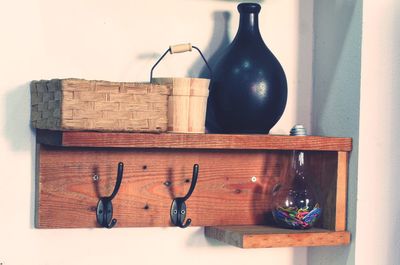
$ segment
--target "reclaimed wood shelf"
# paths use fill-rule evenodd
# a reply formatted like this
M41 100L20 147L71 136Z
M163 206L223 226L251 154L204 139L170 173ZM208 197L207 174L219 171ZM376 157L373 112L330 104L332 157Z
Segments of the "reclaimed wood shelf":
M312 136L238 135L210 134L156 134L37 130L37 159L36 228L92 228L99 227L96 221L96 206L100 197L110 194L114 186L118 161L124 163L124 175L119 192L113 200L114 216L118 221L117 227L170 227L170 208L173 198L184 196L190 185L193 164L200 164L200 170L196 188L187 202L187 217L192 219L192 226L206 226L205 235L239 247L265 247L335 245L348 244L350 235L346 230L347 178L348 157L352 147L352 138L344 138ZM285 230L263 226L269 222L267 217L273 208L272 201L272 188L286 181L292 150L304 150L310 164L311 184L323 194L319 202L324 211L315 229L304 231ZM97 181L92 180L94 175L100 176Z
M302 150L325 151L350 151L352 147L352 142L351 138L311 136L297 137L277 135L256 135L212 134L189 134L167 133L158 134L148 133L119 133L76 131L61 131L37 130L37 140L39 143L69 147L108 147L131 148L172 148L195 149L232 149L263 150Z
M280 228L269 226L259 225L261 226L223 226L205 227L205 234L206 236L237 247L244 248L261 248L284 247L324 246L346 245L350 243L350 233L345 231L334 231L318 228L314 228L307 230L293 230Z

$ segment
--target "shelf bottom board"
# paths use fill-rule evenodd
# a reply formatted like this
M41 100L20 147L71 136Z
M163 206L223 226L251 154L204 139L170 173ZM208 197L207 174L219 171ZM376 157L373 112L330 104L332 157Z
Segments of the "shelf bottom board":
M205 234L207 237L215 239L228 244L242 248L262 248L285 247L325 246L346 245L350 243L350 232L344 231L334 231L318 228L314 228L307 230L293 230L280 228L269 226L263 226L259 225L257 226L211 226L205 228Z

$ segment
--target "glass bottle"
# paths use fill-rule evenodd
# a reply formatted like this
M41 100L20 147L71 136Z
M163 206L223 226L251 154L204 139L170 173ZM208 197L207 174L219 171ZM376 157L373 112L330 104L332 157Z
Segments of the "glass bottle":
M280 226L293 229L310 229L320 217L322 210L316 198L313 188L309 182L309 174L307 170L307 164L306 156L304 151L295 150L292 154L292 161L288 176L288 183L275 187L273 193L274 207L272 213L275 222ZM293 131L296 127L301 128L297 125L291 130L291 135L296 135ZM301 127L305 134L304 127Z

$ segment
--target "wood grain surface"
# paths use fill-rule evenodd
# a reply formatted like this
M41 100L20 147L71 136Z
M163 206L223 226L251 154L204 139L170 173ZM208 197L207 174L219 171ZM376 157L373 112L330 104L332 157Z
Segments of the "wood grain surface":
M173 148L196 149L231 149L278 150L343 151L351 151L352 145L352 138L347 138L326 137L314 136L305 136L299 137L271 135L237 135L215 134L184 134L164 133L160 134L140 133L116 133L77 131L59 131L37 130L37 141L44 144L74 147L110 147L133 148Z
M160 85L165 85L170 88L170 95L168 98L168 132L179 133L205 133L205 123L207 104L207 100L209 92L209 86L210 80L202 78L185 78L167 77L165 78L152 78L151 82Z
M212 238L231 245L243 248L260 248L283 247L327 246L342 245L350 244L350 233L343 231L333 231L317 228L313 228L309 230L296 230L286 229L268 226L214 226L205 228L205 235L210 238Z
M36 226L42 228L96 227L95 209L99 196L107 196L112 192L116 177L117 165L120 161L125 164L123 181L119 192L113 201L114 209L114 217L118 220L117 227L170 226L169 212L172 199L179 196L184 196L190 185L193 163L199 163L200 171L197 186L187 204L188 209L187 217L192 219L192 226L237 225L245 225L264 224L270 222L270 213L272 205L272 189L278 183L287 183L287 172L292 151L242 150L209 150L161 149L97 148L79 148L38 145L38 202ZM322 192L320 201L325 213L318 226L334 230L336 214L337 152L305 152L310 161L316 161L311 165L310 174L315 187ZM95 174L99 175L99 181L92 180ZM252 177L257 177L253 183Z
M347 201L347 193L348 171L348 152L338 152L338 165L337 176L336 201L336 206L335 231L346 231L346 223Z

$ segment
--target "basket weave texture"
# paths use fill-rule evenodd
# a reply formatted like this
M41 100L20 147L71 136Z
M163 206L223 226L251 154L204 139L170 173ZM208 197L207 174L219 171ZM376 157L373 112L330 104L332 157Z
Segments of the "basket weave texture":
M146 132L165 132L167 128L167 118L169 90L167 86L145 83L134 83L99 81L78 79L52 79L52 80L31 81L31 120L33 128L56 130L84 130L107 131Z

